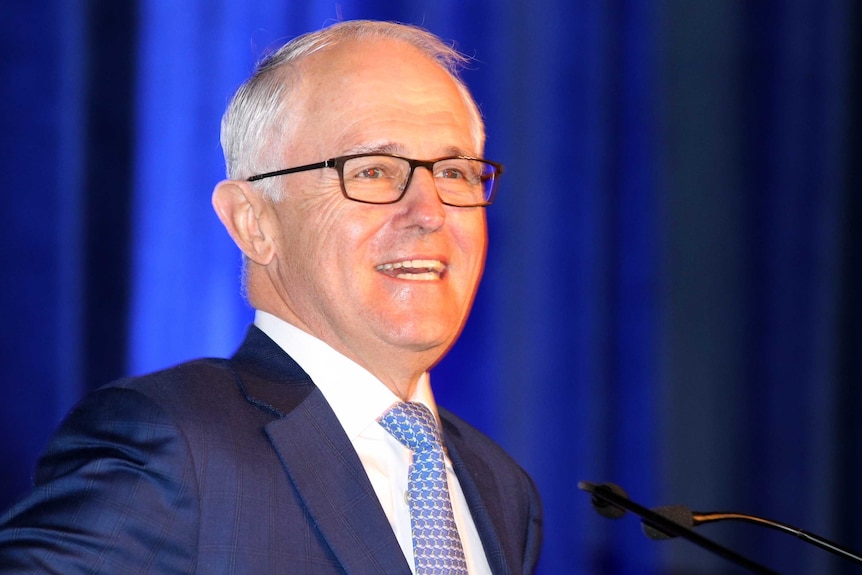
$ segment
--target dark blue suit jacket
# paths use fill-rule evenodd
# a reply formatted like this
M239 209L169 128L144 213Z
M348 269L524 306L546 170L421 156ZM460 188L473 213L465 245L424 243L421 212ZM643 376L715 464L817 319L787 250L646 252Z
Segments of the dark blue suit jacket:
M34 491L0 519L0 573L103 573L398 574L409 575L410 570L355 451L325 399L302 369L263 333L253 326L238 353L229 360L199 360L143 377L120 380L87 396L71 413L50 444L37 469ZM445 410L441 410L445 441L494 574L530 573L536 564L541 538L541 511L537 492L529 476L490 439Z

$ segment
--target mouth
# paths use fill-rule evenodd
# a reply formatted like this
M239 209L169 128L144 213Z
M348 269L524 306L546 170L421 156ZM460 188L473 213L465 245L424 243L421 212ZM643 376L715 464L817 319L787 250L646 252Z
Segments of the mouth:
M376 266L377 271L394 278L418 281L431 281L440 279L448 266L439 260L416 259L387 263Z

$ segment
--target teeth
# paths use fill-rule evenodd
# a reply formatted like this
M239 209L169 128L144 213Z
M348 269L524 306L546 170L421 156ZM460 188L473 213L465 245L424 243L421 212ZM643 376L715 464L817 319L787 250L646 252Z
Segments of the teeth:
M383 264L376 267L377 271L390 272L397 270L417 270L404 273L397 273L393 276L401 279L424 280L433 280L437 279L446 267L440 260L427 260L417 259Z
M398 274L394 277L401 279L418 280L435 280L439 278L439 274L434 272L427 272L423 273Z

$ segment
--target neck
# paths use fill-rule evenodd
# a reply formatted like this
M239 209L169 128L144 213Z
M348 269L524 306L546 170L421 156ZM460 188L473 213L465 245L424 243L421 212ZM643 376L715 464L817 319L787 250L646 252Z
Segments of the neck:
M391 368L385 372L376 372L374 369L364 366L373 374L390 390L403 401L409 401L415 392L419 381L426 369L413 370L400 374L393 374Z
M442 354L443 346L437 345L426 348L413 348L400 346L381 341L371 346L368 341L358 342L345 339L342 334L330 330L326 324L312 325L300 318L274 288L271 282L261 281L257 274L249 274L247 283L249 300L252 306L279 318L324 342L335 350L364 368L378 379L399 398L406 401L413 395L419 378L439 360Z

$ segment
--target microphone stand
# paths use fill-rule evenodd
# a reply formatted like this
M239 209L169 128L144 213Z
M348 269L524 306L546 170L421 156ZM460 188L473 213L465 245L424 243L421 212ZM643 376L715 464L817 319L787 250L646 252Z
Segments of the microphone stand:
M766 575L778 575L777 573L683 526L655 512L636 503L627 497L616 493L610 486L603 484L597 485L582 481L578 483L579 489L591 493L594 505L599 501L603 505L609 504L632 512L660 530L670 533L688 540L701 547L752 571L750 572Z

